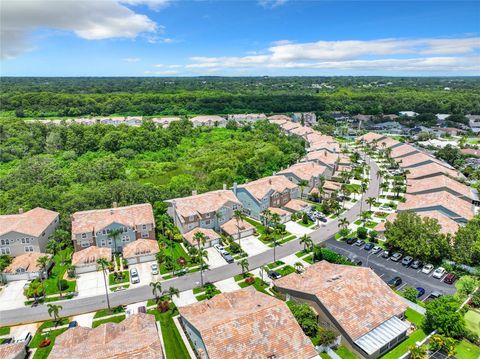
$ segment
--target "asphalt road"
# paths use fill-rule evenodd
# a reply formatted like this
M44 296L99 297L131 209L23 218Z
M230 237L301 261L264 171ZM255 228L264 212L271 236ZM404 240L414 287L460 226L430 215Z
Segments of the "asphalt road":
M50 319L46 305L39 305L35 307L28 307L2 311L0 302L0 326L23 324ZM61 302L62 307L61 316L71 316L90 312L106 308L107 302L104 294L90 297L78 298ZM351 222L355 221L358 217L361 210L367 208L365 201L367 197L378 197L379 191L379 181L376 174L378 170L376 163L367 159L367 163L370 167L370 184L362 200L354 204L354 206L343 215ZM146 284L133 289L109 294L111 306L134 303L153 298L152 289ZM241 267L233 263L204 272L204 282L214 282L229 278L241 273ZM183 291L199 286L200 272L189 274L162 282L162 286L166 289L171 286ZM339 231L337 219L321 227L310 234L314 243L319 243L332 238ZM248 258L250 271L274 260L274 248ZM304 249L297 238L276 248L276 258L279 259Z

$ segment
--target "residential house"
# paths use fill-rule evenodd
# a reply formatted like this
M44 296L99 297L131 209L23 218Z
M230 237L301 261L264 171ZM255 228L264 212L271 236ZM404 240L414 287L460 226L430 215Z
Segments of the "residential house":
M292 135L296 135L304 138L309 134L313 133L314 130L312 128L305 126L299 126L301 127L294 128L288 132L288 133Z
M123 256L126 260L129 265L146 262L156 261L156 254L160 251L159 246L157 240L139 238L135 241L131 242L127 244L123 247Z
M232 218L235 210L242 210L242 204L230 190L226 190L226 185L223 190L213 191L197 195L196 191L192 191L192 196L182 198L178 198L166 201L169 206L167 212L174 220L175 224L182 234L190 231L197 227L214 229L219 231L221 225Z
M262 293L250 287L235 291L219 294L211 299L178 308L182 326L199 358L222 359L267 358L298 359L319 358L309 338L305 335L288 307L283 301Z
M293 213L300 213L307 212L312 209L312 204L299 199L292 199L284 205L283 209Z
M0 347L0 358L5 359L24 359L28 358L29 354L28 356L27 343L25 342L14 342L6 344L1 344Z
M320 195L318 188L314 188L310 191L309 195L311 196L316 194L320 197L326 198L334 192L339 192L341 188L341 184L342 183L333 181L327 180L326 179L323 186L324 194Z
M341 148L339 144L338 143L326 142L319 141L319 142L310 143L308 148L307 149L308 152L324 150L328 151L332 153L339 153L341 152Z
M306 135L305 138L306 140L310 145L319 142L326 143L330 143L334 144L337 143L335 139L331 136L327 135L325 135L317 131L313 131L313 132Z
M245 124L249 124L254 123L258 121L266 120L267 118L265 114L235 114L233 115L228 115L228 120L234 121L240 124L245 123Z
M428 155L425 153L421 152L419 153L415 153L408 156L403 157L399 159L396 159L400 167L404 169L408 169L418 167L429 164L437 164L445 167L450 169L454 169L451 166L444 162L439 160L432 155Z
M47 244L51 235L55 230L59 223L59 213L38 207L24 213L21 208L18 214L0 215L0 255L4 255L19 256L25 253L36 252L45 252Z
M475 210L473 204L466 201L448 192L444 191L440 192L413 195L411 194L405 194L405 202L400 204L397 209L399 212L406 211L413 211L419 213L424 212L437 211L442 213L458 223L462 224L473 218L475 214Z
M394 159L398 159L411 155L421 152L410 144L405 144L405 143L392 149L391 154L390 152L390 157Z
M389 133L394 133L401 134L403 131L403 127L399 122L393 121L385 121L387 122L377 123L371 126L372 129L380 131L385 131Z
M181 118L177 117L165 117L161 118L153 118L152 121L154 124L160 127L166 128L170 126L171 123L177 121L181 121Z
M471 129L474 133L479 133L480 131L480 115L466 115L466 116L469 121L469 125Z
M134 205L123 207L119 207L114 203L113 208L92 210L87 211L77 212L72 215L72 240L74 244L75 251L79 251L90 246L94 245L98 247L110 247L114 253L120 253L127 244L140 238L149 239L155 239L155 223L152 206L148 203Z
M268 210L271 214L275 214L278 215L279 219L279 223L283 224L291 220L291 212L285 209L276 207L269 207ZM287 202L288 203L292 201Z
M280 175L276 175L259 179L239 186L235 183L232 190L243 206L243 211L255 219L260 220L262 211L270 207L281 208L292 199L299 198L299 189L297 185L289 180L287 177Z
M315 162L301 162L293 165L285 169L278 172L277 175L284 176L297 185L302 189L301 182L304 181L308 184L303 187L303 194L309 193L312 188L318 187L321 177L331 176L333 171L332 171L326 166L321 165Z
M280 124L281 129L287 133L289 133L294 129L302 126L298 123L291 122L287 122L281 125Z
M471 204L472 199L477 199L477 193L470 187L445 175L440 175L434 177L418 180L409 180L407 183L407 193L413 195L444 192L448 192L457 197Z
M389 148L393 149L392 150L397 147L402 145L402 142L396 140L389 137L376 141L376 148L382 150Z
M197 247L198 246L198 242L195 236L198 233L202 233L205 239L205 243L201 245L207 248L220 243L221 238L219 234L212 229L198 227L188 232L183 234L184 239L186 240L189 245Z
M255 227L248 222L244 220L239 220L237 223L236 219L232 218L232 219L225 223L221 225L221 231L228 236L230 236L236 240L240 238L248 237L249 236L254 235L256 230Z
M340 153L333 153L326 150L320 150L316 151L310 152L305 156L304 161L314 162L320 165L327 167L328 171L327 169L325 176L327 177L332 175L336 170L339 165L347 165L351 164L349 157Z
M399 116L406 117L415 117L419 114L413 111L400 111L399 114Z
M227 122L227 120L223 117L215 115L210 115L208 116L197 116L190 119L190 120L195 128L198 127L204 126L209 127L219 127L221 128L226 126Z
M444 128L440 128L437 130L441 132L441 133L453 136L461 135L465 133L465 131L464 130L452 127L446 127Z
M320 325L334 330L342 336L343 343L358 355L364 358L374 359L385 353L405 338L411 324L402 320L408 305L379 277L370 268L333 264L326 261L322 261L306 268L304 272L300 274L294 273L274 281L275 288L287 297L287 299L309 304L317 314Z
M454 178L463 178L463 176L457 171L446 167L437 163L427 163L429 164L424 164L420 166L416 167L409 168L406 176L408 180L415 179L419 180L420 179L431 178L442 174L447 175Z
M273 115L268 117L268 121L271 123L275 123L279 125L281 125L287 122L291 122L292 120L289 116L283 115Z
M480 149L466 148L465 149L461 149L462 154L469 155L477 157L480 157Z
M387 138L385 135L372 132L370 132L368 133L363 135L358 138L359 141L367 143L378 142L379 142Z
M53 264L51 260L46 269L44 270L39 266L38 262L39 258L44 257L52 258L50 254L35 252L28 252L30 253L25 253L14 258L12 262L6 267L0 275L3 281L7 282L19 280L32 280L41 277L45 277L45 275Z
M106 323L94 328L78 326L67 330L56 337L55 343L48 359L62 359L74 357L83 359L124 358L134 358L163 359L164 356L162 348L162 344L158 330L158 325L154 315L139 313L131 316L119 323Z
M79 251L73 253L72 260L72 264L75 268L75 272L78 276L78 274L97 271L98 267L97 261L100 259L104 259L108 261L112 261L112 249L109 247L98 247L93 245Z

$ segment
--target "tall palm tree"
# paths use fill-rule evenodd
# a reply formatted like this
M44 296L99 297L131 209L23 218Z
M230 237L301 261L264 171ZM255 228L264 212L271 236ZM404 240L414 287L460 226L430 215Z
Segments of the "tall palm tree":
M313 241L312 241L311 237L305 234L300 238L300 242L299 243L304 245L304 252L307 252L307 248L309 248L313 245Z
M164 214L161 214L156 217L156 223L158 228L160 228L162 236L165 236L165 229L168 223L170 223L170 218L168 215Z
M179 289L174 287L169 287L168 292L168 294L171 300L173 299L173 296L179 297L179 293L180 293Z
M111 230L108 234L108 238L113 239L114 245L114 253L117 253L117 240L119 236L123 233L123 228L118 228Z
M50 260L51 259L47 256L42 256L37 259L37 264L41 271L41 277L40 275L41 281L42 283L46 278L45 277L45 273L49 264ZM45 296L45 286L41 286L43 287L43 296Z
M317 188L320 199L320 202L323 202L324 194L325 194L325 190L323 186L323 185Z
M50 317L53 317L55 323L55 327L58 325L60 316L59 314L60 312L63 308L62 306L53 304L49 304L47 305L48 309L48 313Z
M300 180L298 183L299 188L300 186L301 194L301 199L303 199L304 189L305 187L309 186L309 182L306 180Z
M368 212L364 211L365 212L361 212L360 215L362 223L364 223L364 225L366 221L370 216Z
M109 299L107 282L106 277L106 270L108 267L109 263L105 258L101 258L97 260L97 264L101 266L103 274L104 280L105 292L107 301L107 305L110 312L111 310L111 308Z
M373 206L376 202L376 198L374 197L370 197L366 199L366 203L369 205L369 211L371 210L372 204Z
M273 235L273 240L274 258L274 262L276 262L276 251L277 243L276 239L277 227L280 222L280 217L278 213L273 213L271 216L271 220L274 226Z
M205 234L201 232L196 232L194 235L194 239L197 243L198 247L198 253L197 253L199 261L200 266L201 282L201 287L203 287L203 260L202 255L203 255L202 251L206 241ZM208 253L207 256L208 258Z
M383 192L389 189L389 185L388 182L382 182L381 186L380 184L381 194L383 194Z
M238 243L241 249L240 236L240 221L244 222L243 221L245 220L245 216L244 213L240 210L235 210L233 216L236 221L237 233L238 239Z
M158 281L154 282L152 282L149 284L152 289L152 294L153 294L155 298L155 302L158 304L159 303L162 292L162 286L160 282Z
M242 272L242 276L245 276L245 271L248 271L249 267L249 263L247 258L243 258L238 262L237 263L241 268Z
M264 224L267 229L267 233L269 229L269 226L271 218L272 213L268 208L262 211L262 215L264 220Z
M349 226L350 222L345 218L340 218L338 224L339 227L343 229L345 229Z

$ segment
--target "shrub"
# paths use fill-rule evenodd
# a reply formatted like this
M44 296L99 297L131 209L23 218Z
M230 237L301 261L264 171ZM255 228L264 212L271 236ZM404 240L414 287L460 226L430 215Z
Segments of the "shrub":
M471 300L471 304L472 306L477 308L480 307L480 291L476 291L472 296Z
M49 339L44 339L40 342L39 347L39 348L43 348L47 347L51 344L51 340Z
M357 230L357 235L359 239L365 239L367 238L368 230L364 227L358 227Z
M308 224L309 220L307 213L304 212L302 218L302 223L304 224Z
M229 247L231 253L236 254L240 253L241 252L241 248L239 244L235 242L232 242Z
M160 301L159 303L158 301L157 307L158 311L162 313L167 312L169 309L169 302L167 301Z
M350 232L351 231L347 228L343 228L339 231L339 235L342 237L346 237Z
M314 337L317 333L318 327L316 316L312 309L306 304L298 304L294 302L289 302L288 304L292 313L301 327L305 334L310 337Z
M249 278L248 276L245 280L245 284L246 283L249 285L251 285L255 283L255 277L251 276Z
M410 301L415 303L417 299L418 292L415 288L409 287L403 291L403 297Z
M328 346L332 344L333 344L337 337L337 334L333 331L329 329L321 327L319 327L317 337L319 346L320 345Z

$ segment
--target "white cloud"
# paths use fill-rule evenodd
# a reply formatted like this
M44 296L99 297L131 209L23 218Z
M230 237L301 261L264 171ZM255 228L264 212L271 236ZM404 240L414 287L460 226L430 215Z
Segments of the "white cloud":
M126 62L133 63L140 62L141 60L140 58L136 57L129 57L127 58L123 58L122 60Z
M148 6L151 9L157 11L169 5L170 4L170 0L120 0L120 2L129 5L133 6L144 5Z
M269 48L267 54L236 57L213 57L197 56L189 59L193 62L184 66L195 71L218 71L222 69L236 70L255 69L322 69L382 71L410 72L414 71L449 72L480 72L480 58L477 51L480 47L480 37L466 37L464 38L447 38L439 39L435 38L419 39L383 39L363 41L358 40L342 41L321 41L310 43L293 43L283 40L275 43Z
M36 29L54 29L74 32L78 37L89 40L96 40L112 38L134 38L143 33L155 33L159 28L156 23L144 15L136 13L121 3L128 3L137 5L151 1L129 0L120 2L116 0L1 0L0 5L0 10L2 14L1 37L1 58L12 58L34 47L29 42L29 34ZM167 1L153 1L157 4Z
M274 8L285 4L288 0L259 0L257 1L259 5L265 8Z

